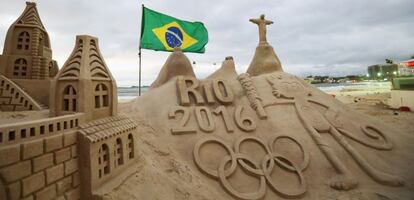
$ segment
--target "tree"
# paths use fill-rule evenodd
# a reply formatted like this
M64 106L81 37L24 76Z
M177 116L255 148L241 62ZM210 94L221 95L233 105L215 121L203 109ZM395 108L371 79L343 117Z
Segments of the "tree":
M386 61L385 62L388 64L393 64L393 60L388 58L384 60Z

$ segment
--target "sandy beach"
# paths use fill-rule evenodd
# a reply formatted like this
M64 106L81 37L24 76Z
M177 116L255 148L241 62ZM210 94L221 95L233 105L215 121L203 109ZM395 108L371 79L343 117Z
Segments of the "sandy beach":
M219 185L210 179L204 179L203 175L199 174L197 168L193 168L193 162L186 160L191 151L184 151L188 153L181 155L179 152L184 149L185 143L177 149L174 148L174 138L165 139L170 133L161 130L168 126L149 121L152 116L147 117L145 110L148 107L143 100L147 99L149 95L144 95L142 100L138 99L121 101L118 109L136 120L140 127L146 127L140 133L141 136L139 140L140 152L140 161L137 167L137 173L130 178L126 179L122 185L104 196L109 199L143 199L152 198L155 196L159 199L167 199L172 196L176 199L227 199L228 195ZM388 132L395 141L401 133L401 136L414 133L414 126L412 123L414 116L414 112L400 112L387 107L386 102L390 95L390 90L389 83L379 84L375 83L369 84L350 84L349 86L332 88L328 91L322 89L316 85L311 85L329 94L334 95L336 99L344 103L348 107L350 112L353 110L361 114L361 118L357 118L354 120L360 120L365 117L373 119L376 123L389 127ZM339 192L331 189L327 184L320 186L326 193L319 192L308 194L310 199L380 199L368 188L374 183L370 182L361 182L361 187L348 193ZM410 199L409 195L402 192L394 192L382 188L385 195L391 199ZM313 165L318 165L321 161L317 155L318 150L313 149ZM319 167L313 166L315 170L310 169L309 174L320 173ZM286 116L293 110L286 110ZM356 166L353 165L353 170L358 171ZM172 91L170 93L164 95L175 95ZM373 155L366 151L364 155ZM398 160L397 155L391 159ZM378 153L374 156L383 155L383 153ZM282 123L290 123L286 119ZM372 84L377 85L377 87L372 87ZM324 96L327 101L329 96ZM312 145L312 140L307 141ZM137 104L144 102L144 105ZM413 184L408 184L410 188ZM317 188L312 185L312 189ZM220 136L226 136L224 133ZM390 131L398 129L398 131ZM361 147L361 151L365 149ZM354 145L359 148L360 146Z
M353 84L348 86L335 88L326 90L322 87L318 87L327 93L335 96L335 98L357 111L384 122L405 132L414 134L414 124L412 123L414 120L414 112L400 112L399 110L393 109L388 106L388 102L390 97L391 86L391 82L366 82L359 84Z
M384 93L365 95L354 95L340 96L336 98L346 104L353 109L359 112L370 116L378 120L386 123L393 127L397 128L405 132L409 133L414 134L414 124L412 123L414 120L414 112L400 112L399 110L391 109L386 103L390 95L389 92Z

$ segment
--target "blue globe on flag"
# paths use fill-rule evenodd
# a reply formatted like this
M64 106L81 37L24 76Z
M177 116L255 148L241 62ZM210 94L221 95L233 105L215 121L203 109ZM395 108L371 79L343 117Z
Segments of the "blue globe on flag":
M168 46L172 48L179 47L182 45L183 38L183 34L179 28L174 26L172 26L167 29L165 33L165 40Z

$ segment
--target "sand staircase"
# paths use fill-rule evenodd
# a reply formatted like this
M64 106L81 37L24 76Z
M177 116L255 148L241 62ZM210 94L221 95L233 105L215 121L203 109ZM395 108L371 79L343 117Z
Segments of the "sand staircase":
M32 98L21 88L19 86L9 79L2 75L0 75L0 111L13 111L36 110L40 110L45 108L46 106L38 103Z

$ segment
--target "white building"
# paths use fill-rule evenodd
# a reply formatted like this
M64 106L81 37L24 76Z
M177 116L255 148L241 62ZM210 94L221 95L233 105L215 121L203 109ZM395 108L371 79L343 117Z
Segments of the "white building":
M402 76L414 75L414 59L410 59L410 60L400 62L398 65L399 70L399 74Z

